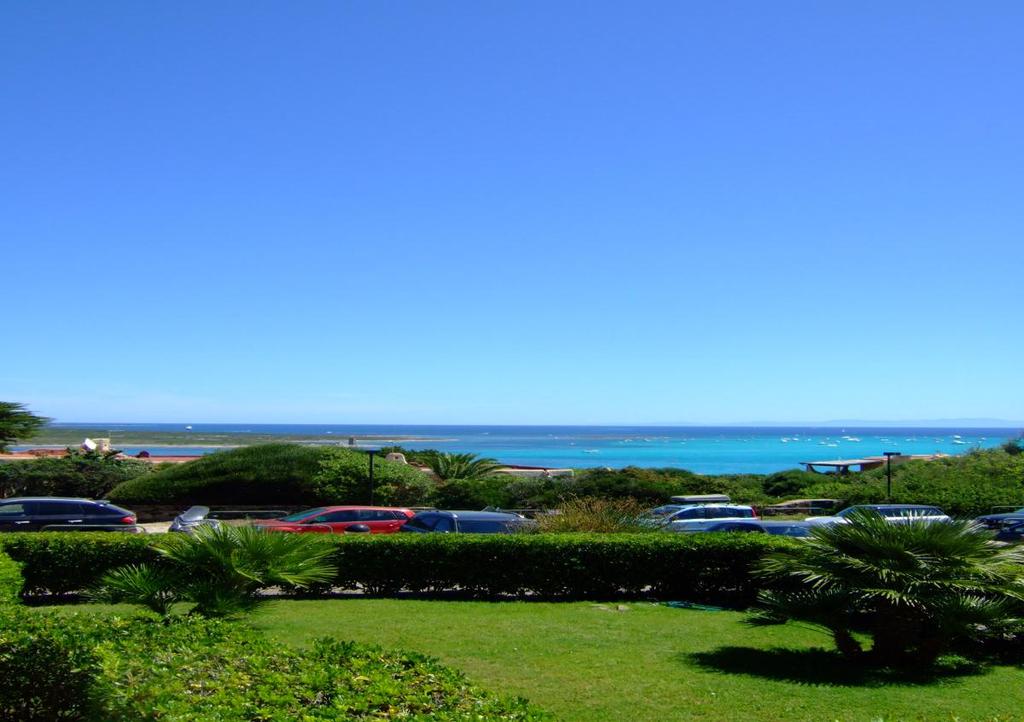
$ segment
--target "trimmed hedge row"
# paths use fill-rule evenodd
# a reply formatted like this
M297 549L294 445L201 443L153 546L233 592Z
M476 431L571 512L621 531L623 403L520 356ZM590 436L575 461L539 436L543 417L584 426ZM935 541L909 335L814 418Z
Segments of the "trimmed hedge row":
M361 588L373 593L461 591L481 597L513 596L552 599L579 599L639 597L709 602L743 607L752 602L760 586L752 573L754 565L769 551L794 542L759 535L636 533L632 534L414 535L399 535L377 538L340 538L334 560L339 569L336 587Z
M21 565L23 581L22 594L48 593L59 594L79 592L89 588L108 570L130 564L155 561L158 556L153 547L153 537L123 533L97 532L43 532L39 533L11 533L0 536L0 549Z
M337 545L333 560L339 570L332 587L389 595L401 592L433 593L455 591L479 597L525 597L551 599L578 599L639 597L709 602L743 607L752 601L760 587L751 570L767 552L796 542L764 535L643 533L639 534L396 535L365 537L353 535L330 538ZM24 565L25 593L64 593L86 590L108 569L158 558L152 546L160 537L94 533L66 533L6 534L0 544L14 560Z
M311 650L298 651L270 641L245 625L184 617L167 624L151 618L112 618L32 612L10 605L0 612L0 720L85 720L91 722L191 722L195 720L262 720L268 722L401 719L468 720L541 720L547 718L524 701L493 696L468 684L463 675L421 655L397 653L328 639L318 640Z

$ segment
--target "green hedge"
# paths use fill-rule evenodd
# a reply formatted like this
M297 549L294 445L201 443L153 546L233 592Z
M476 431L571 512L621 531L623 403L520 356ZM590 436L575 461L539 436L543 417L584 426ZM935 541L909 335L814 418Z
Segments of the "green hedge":
M39 533L11 533L0 536L0 549L22 566L23 594L41 593L62 594L82 591L93 585L106 570L121 566L155 560L158 556L152 546L155 537L123 533L85 532L43 532Z
M4 552L0 550L0 605L15 604L20 601L20 596L23 585L22 567Z
M760 535L639 533L635 534L397 535L362 537L356 535L333 537L337 547L334 558L339 570L334 586L378 593L456 591L480 597L505 597L562 599L639 597L713 602L741 607L751 602L759 587L751 572L754 564L768 551L793 541ZM24 565L25 592L65 593L88 589L107 569L153 559L156 555L151 546L159 537L57 532L33 534L13 534L0 538L0 542L12 558Z
M10 607L0 615L0 720L83 720L91 722L234 720L293 721L405 719L461 720L540 720L546 717L521 700L496 697L469 685L462 675L420 655L398 653L325 639L317 641L311 649L298 651L270 641L242 624L180 618L167 625L150 618L127 619L78 615L55 615Z
M374 593L460 591L483 597L513 596L564 599L640 597L712 602L742 607L753 601L759 586L752 574L753 567L768 551L794 542L760 535L651 533L645 534L398 535L377 538L351 537L339 539L335 560L339 570L337 586L349 588L361 587Z

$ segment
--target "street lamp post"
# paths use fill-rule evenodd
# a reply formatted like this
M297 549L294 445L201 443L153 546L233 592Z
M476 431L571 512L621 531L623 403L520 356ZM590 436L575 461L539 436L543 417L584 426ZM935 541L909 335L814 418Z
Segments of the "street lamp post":
M893 456L901 456L900 452L887 451L882 453L886 457L887 477L887 500L892 502L892 484L891 461Z
M369 459L369 487L370 495L369 493L370 505L374 506L374 459L378 449L368 449Z

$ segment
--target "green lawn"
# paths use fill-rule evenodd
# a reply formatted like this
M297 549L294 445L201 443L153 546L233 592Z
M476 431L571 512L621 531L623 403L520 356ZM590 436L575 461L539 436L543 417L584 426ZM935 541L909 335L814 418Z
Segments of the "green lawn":
M278 602L254 618L257 627L285 642L302 645L317 636L328 635L428 653L466 672L474 681L495 691L522 695L564 720L641 722L647 720L1024 720L1024 670L999 666L980 674L930 680L897 679L860 674L829 654L813 648L828 646L828 640L813 630L796 627L751 628L743 624L739 613L680 610L650 604L506 603L351 599L347 600Z

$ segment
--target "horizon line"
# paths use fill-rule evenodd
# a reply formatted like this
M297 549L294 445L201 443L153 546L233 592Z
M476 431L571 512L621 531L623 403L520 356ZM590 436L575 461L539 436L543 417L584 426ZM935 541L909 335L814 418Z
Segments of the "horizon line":
M821 428L837 426L868 428L881 428L889 426L914 426L920 428L955 428L965 426L975 426L979 428L1024 428L1024 420L1014 420L971 417L966 418L916 419L837 419L821 421L766 421L722 422L676 422L654 421L649 422L555 423L487 423L359 422L314 421L310 422L260 421L100 421L54 420L46 426L75 425L200 425L207 426L246 425L269 426L355 426L378 427L421 426L446 427L668 427L683 428L746 427L750 428L773 427L794 427Z

